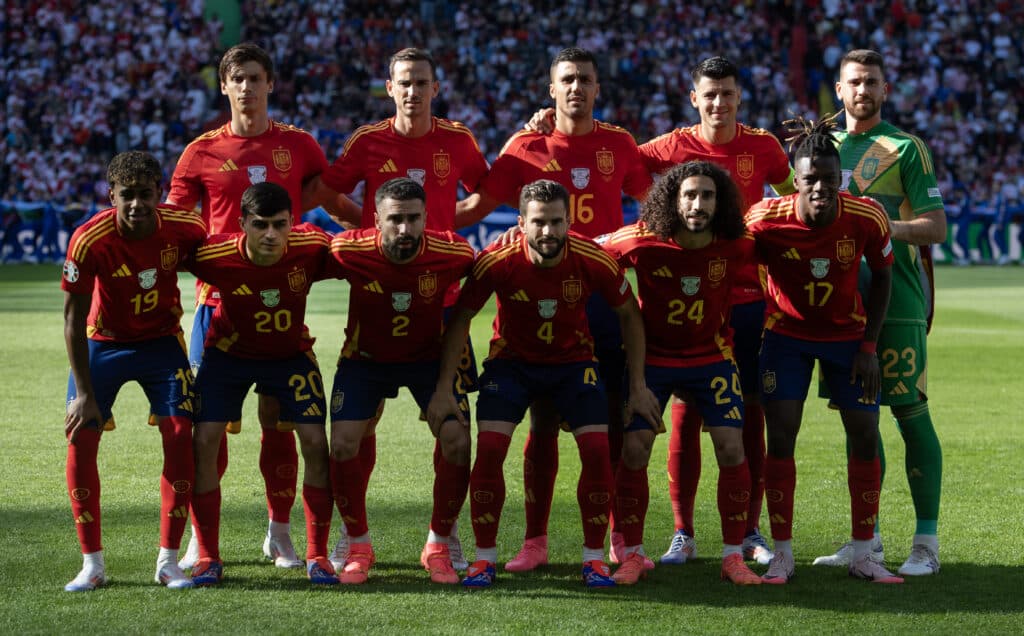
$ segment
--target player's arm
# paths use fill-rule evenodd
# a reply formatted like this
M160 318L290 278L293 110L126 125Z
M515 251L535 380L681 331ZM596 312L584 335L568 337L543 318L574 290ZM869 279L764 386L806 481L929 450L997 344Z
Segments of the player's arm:
M790 167L789 172L786 179L779 183L773 183L769 185L775 193L780 196L783 196L797 192L794 183L794 171L792 167Z
M477 223L484 218L500 204L500 200L490 195L485 189L482 188L456 203L455 228L460 229Z
M551 107L543 107L536 111L529 121L524 125L525 129L534 132L539 132L545 135L549 135L555 130L555 109Z
M427 420L432 430L438 430L442 423L454 416L462 426L468 426L469 424L459 407L452 390L460 358L467 341L471 321L477 312L462 306L456 305L452 316L445 328L442 343L439 374L434 392L427 409Z
M628 300L614 309L619 319L623 343L626 355L629 386L629 399L624 417L624 422L629 422L635 414L641 416L657 431L665 430L657 399L647 386L644 375L644 366L646 354L644 325L639 306L634 296L630 293Z
M69 441L74 441L79 430L91 421L95 421L102 428L103 418L96 400L89 365L89 356L86 332L86 320L90 309L91 295L64 292L64 338L77 397L68 405L65 420L65 433Z
M321 207L336 221L347 226L360 227L362 210L358 205L347 196L337 192L325 184L317 174L303 184L301 205L303 210L310 210L317 207Z
M880 369L875 349L888 308L892 283L892 271L891 264L871 271L871 281L865 301L866 324L863 344L855 355L851 373L851 384L861 383L865 396L875 396L880 389Z
M946 215L943 208L922 213L912 220L890 220L890 226L892 239L902 241L914 245L927 245L945 242L947 235Z

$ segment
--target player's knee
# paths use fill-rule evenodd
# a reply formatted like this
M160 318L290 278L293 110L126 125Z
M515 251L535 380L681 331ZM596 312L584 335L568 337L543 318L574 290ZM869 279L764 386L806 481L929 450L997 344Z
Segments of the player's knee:
M639 470L647 467L649 462L653 443L653 432L650 436L639 432L625 434L623 441L621 458L624 465L631 470Z
M744 455L744 448L740 429L730 429L730 433L735 430L735 435L731 434L719 436L714 442L717 463L721 466L734 466L739 464L743 461Z
M445 459L450 463L457 465L465 465L469 463L470 457L471 442L468 434L464 435L446 435L441 438L441 451Z
M339 438L335 438L331 440L330 449L330 457L332 461L343 462L351 459L357 455L359 450L359 439Z

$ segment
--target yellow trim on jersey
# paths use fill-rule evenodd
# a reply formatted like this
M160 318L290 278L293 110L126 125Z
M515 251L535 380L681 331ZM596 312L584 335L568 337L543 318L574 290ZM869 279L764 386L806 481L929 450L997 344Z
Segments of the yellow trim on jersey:
M605 131L626 134L630 139L634 139L632 135L629 131L622 127L595 119L594 122L595 126L595 130L600 129Z
M79 236L75 243L73 251L69 256L71 260L80 262L85 257L93 243L114 232L116 232L115 215L111 215L94 226Z
M500 151L499 156L506 154L507 151L514 141L523 136L528 135L541 135L538 133L524 129L523 129L513 134L507 141Z
M521 254L521 242L517 240L512 244L508 245L491 252L483 253L474 265L472 273L474 277L478 279L482 277L485 272L498 262L505 260L510 256L516 254Z
M478 143L470 129L462 123L457 121L440 118L435 118L435 120L437 127L449 131L464 134L468 136L473 143L475 149L479 152L480 150Z
M312 231L306 232L298 232L292 231L288 237L288 246L317 245L326 246L330 243L330 239L327 235Z
M197 263L222 257L237 252L237 238L232 238L225 241L200 247L196 253L195 260Z
M349 251L357 251L361 252L372 251L376 249L376 237L373 235L352 239L339 234L335 236L331 243L331 251L334 253Z
M349 138L343 147L342 156L346 155L355 141L361 137L372 133L390 129L391 123L390 118L376 123L364 125L358 128Z
M568 248L581 255L605 266L614 274L618 274L621 270L615 260L606 252L601 248L590 243L575 237L569 235Z
M843 210L852 214L873 220L879 227L881 233L886 233L889 224L887 214L879 208L877 204L873 204L859 200L856 198L844 198Z
M426 249L435 252L462 255L473 256L473 251L471 246L467 243L456 241L452 241L429 235L425 235L426 241Z

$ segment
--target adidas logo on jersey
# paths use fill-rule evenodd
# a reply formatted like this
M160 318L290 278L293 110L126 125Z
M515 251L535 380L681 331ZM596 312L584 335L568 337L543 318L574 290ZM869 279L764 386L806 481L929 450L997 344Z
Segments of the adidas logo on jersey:
M530 300L524 289L520 289L511 296L511 299L524 302L529 302Z
M729 420L733 420L738 421L742 420L742 414L739 408L734 406L733 408L728 411L724 417L724 419Z
M555 159L551 159L542 169L543 172L558 172L562 171L560 164Z
M320 409L318 404L313 404L303 412L303 416L307 417L318 416L322 416L324 412Z
M132 275L130 270L126 264L122 264L112 275L113 278L129 277Z
M381 167L378 171L380 173L397 173L397 167L393 160L389 158Z
M247 285L244 284L232 291L232 295L241 296L248 295L252 295L253 293Z
M784 259L793 260L801 260L799 253L795 248L791 248L784 252L782 256Z
M672 272L668 266L663 266L651 272L653 276L671 278L672 276Z
M364 290L376 293L383 293L383 289L379 282L375 280L363 286Z
M218 170L218 172L226 172L239 170L238 169L237 165L229 158L224 162Z

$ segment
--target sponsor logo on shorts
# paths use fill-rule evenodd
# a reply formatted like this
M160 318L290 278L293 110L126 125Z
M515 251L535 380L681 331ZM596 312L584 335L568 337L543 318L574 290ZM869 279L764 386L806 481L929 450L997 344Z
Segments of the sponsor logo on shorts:
M342 408L344 403L345 397L345 393L342 391L335 391L332 393L331 400L330 409L332 413L338 413Z
M773 393L777 387L776 380L776 375L774 371L767 371L762 374L762 384L764 393Z

